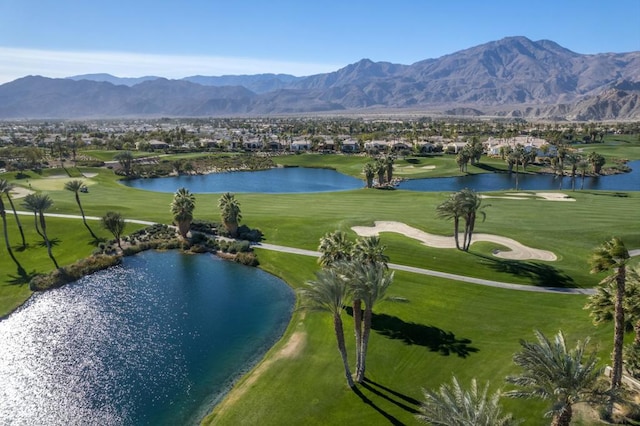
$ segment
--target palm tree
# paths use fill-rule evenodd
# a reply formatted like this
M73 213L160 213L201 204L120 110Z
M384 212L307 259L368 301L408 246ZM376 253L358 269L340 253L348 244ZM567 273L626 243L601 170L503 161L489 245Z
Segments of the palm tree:
M33 212L34 214L34 222L35 228L38 234L43 238L45 238L41 231L39 227L38 220L38 199L37 194L30 194L25 197L22 204L24 208Z
M64 184L65 189L74 193L76 202L80 210L85 227L87 228L94 240L98 240L98 237L94 233L88 224L86 220L85 214L81 204L79 194L81 190L86 187L82 180L72 180Z
M16 265L18 269L18 273L23 277L26 273L14 255L11 247L9 239L8 232L6 217L6 213L3 200L2 199L2 194L0 191L0 217L2 218L3 226L3 233L6 247L7 251L12 259Z
M372 323L373 309L377 301L382 300L389 286L393 283L394 272L389 272L385 264L376 262L374 263L368 263L355 260L342 265L341 272L346 276L349 283L350 291L354 300L359 299L364 303L365 307L363 319L363 325L361 333L357 333L358 329L356 327L356 381L363 382L365 377L366 361L366 357L369 339ZM356 313L354 305L354 322L357 322L355 317Z
M313 307L330 312L333 316L334 331L335 333L338 347L342 360L345 372L345 376L349 387L355 387L349 366L344 335L343 324L341 316L345 302L347 298L347 284L343 276L336 271L331 269L318 271L316 274L316 280L307 282L307 287L301 290L303 298L307 303Z
M489 205L482 206L482 198L474 191L465 187L465 189L461 190L459 196L462 200L461 203L462 207L463 217L465 220L465 226L463 248L464 251L468 251L471 243L472 237L475 227L475 223L478 215L481 215L483 222L486 218L486 214L482 209Z
M11 190L13 189L13 185L8 182L8 181L4 179L0 179L0 198L4 194L7 198L12 209L14 217L18 226L22 241L22 247L25 248L26 246L26 242L22 225L18 215L16 211L15 206L12 199L10 195Z
M126 223L122 215L118 212L108 211L101 219L102 226L110 232L111 232L114 237L119 248L122 250L121 242L120 240L124 230Z
M584 188L584 181L586 173L589 167L589 162L583 159L578 162L577 166L580 171L581 179L581 188L579 189L583 190Z
M173 216L173 220L177 223L178 229L181 236L186 239L188 233L193 219L193 213L195 206L195 197L187 188L181 188L176 191L172 202L170 205L170 210Z
M598 361L595 350L586 356L586 349L589 339L577 343L575 349L568 349L564 334L559 330L552 343L540 330L534 330L538 343L521 340L522 351L515 354L513 359L515 364L524 370L520 375L507 377L506 381L522 388L508 392L504 395L515 398L540 398L552 401L552 407L544 416L552 416L552 426L569 426L573 412L572 408L575 403L590 401L594 394L594 386L601 373L601 369L597 368Z
M590 296L588 301L584 308L590 311L590 316L592 317L594 325L598 325L613 321L615 317L616 287L615 277L609 276L602 281L597 289L597 292ZM627 272L623 305L625 313L625 331L635 331L634 344L640 345L640 267L628 269Z
M47 248L48 255L58 270L59 268L58 264L52 253L51 243L46 231L46 222L44 212L52 206L53 202L49 196L45 194L31 194L25 198L25 203L31 206L34 212L37 212L40 226L39 234L41 235Z
M461 206L458 197L457 193L452 193L447 200L440 204L436 208L436 213L437 217L444 219L453 219L454 225L454 236L455 244L457 249L461 249L459 242L459 226L460 218L462 214Z
M392 183L393 175L393 169L395 158L394 154L389 154L384 157L384 162L386 169L386 178L388 183L390 184Z
M351 259L353 247L353 243L349 240L344 232L336 230L325 234L320 240L318 250L321 254L318 261L322 267L327 268L338 262L347 261Z
M237 237L238 223L242 218L240 209L240 205L233 194L227 192L222 195L218 202L218 206L221 211L221 218L226 229L231 237Z
M363 173L365 176L367 187L368 188L372 188L373 186L373 180L375 176L376 172L375 164L373 162L369 162L364 165L363 169Z
M380 244L380 238L377 236L370 236L368 237L358 238L355 243L352 249L352 259L365 263L369 263L373 264L378 263L383 263L386 268L390 257L384 254L386 246Z
M606 161L605 157L600 154L593 151L587 155L587 161L592 165L593 173L597 175L600 174L602 168L606 162Z
M612 271L611 280L615 282L614 327L614 341L612 357L612 365L611 390L614 391L620 387L622 377L625 318L624 301L626 281L626 264L630 256L622 240L616 236L595 249L590 259L591 273L595 273L607 271Z
M567 162L570 166L571 168L571 172L572 190L575 191L575 180L579 163L582 161L582 157L579 154L575 153L569 153L566 157Z
M378 178L378 186L383 186L385 182L386 166L385 161L381 158L380 158L376 161L375 165L376 171Z
M526 153L523 146L520 144L516 144L515 148L510 153L508 157L511 162L516 165L515 185L515 189L518 190L518 185L519 165L523 163L526 156Z
M504 415L499 401L501 395L500 390L489 396L489 382L480 390L475 379L473 379L469 390L463 389L454 375L451 384L443 383L437 392L423 388L424 398L420 408L420 413L416 417L423 422L438 426L514 426L520 423L509 413Z

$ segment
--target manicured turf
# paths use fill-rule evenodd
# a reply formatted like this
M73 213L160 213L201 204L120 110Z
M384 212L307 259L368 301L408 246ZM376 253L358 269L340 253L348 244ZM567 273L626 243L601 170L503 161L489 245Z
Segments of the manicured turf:
M269 352L274 356L294 331L306 332L307 340L298 356L274 361L234 404L225 404L223 412L209 420L216 424L386 424L393 420L413 425L412 411L423 387L435 387L455 373L465 384L474 376L483 381L490 379L494 388L504 387L503 376L514 371L510 360L521 338L532 339L534 327L551 334L561 327L572 341L590 335L604 362L611 347L611 326L594 328L583 308L586 297L508 291L398 272L388 295L407 299L407 303L384 301L376 309L378 328L372 336L368 367L371 384L358 395L346 388L329 316L297 309L284 339ZM560 259L556 262L504 262L490 256L493 244L472 245L470 253L424 247L419 242L396 234L381 235L392 262L505 281L536 285L592 287L602 277L589 275L587 259L592 249L614 234L621 236L629 248L640 248L640 222L634 219L640 209L640 192L622 194L602 191L563 191L577 202L487 199L487 221L476 224L476 232L506 235L533 247L554 251ZM266 242L315 250L322 234L339 228L355 239L351 226L372 225L375 220L396 220L435 234L452 235L452 223L435 218L435 209L449 194L364 190L319 194L238 194L244 222L265 232ZM111 171L100 169L82 169L88 173L100 173L86 181L92 185L81 198L87 215L101 216L108 210L120 211L124 217L170 223L169 205L172 195L137 190L118 184ZM68 263L93 251L89 234L78 219L47 219L50 236L58 241L53 250L60 264ZM318 269L314 258L257 250L262 266L297 288ZM6 314L30 295L27 285L15 280L16 270L2 243L0 247L0 315ZM79 214L73 193L63 190L59 180L45 177L61 173L47 170L42 176L28 171L32 189L44 188L55 202L51 212ZM28 272L44 272L53 268L28 216L21 216L30 248L15 254ZM531 425L549 423L540 416L545 405L536 402L506 401L507 408ZM218 220L217 194L197 194L195 218ZM343 164L329 164L359 173L362 157L346 157ZM6 215L14 250L20 240L11 213ZM349 316L345 316L349 349L354 349ZM111 237L93 221L93 229L105 238ZM26 178L12 181L27 188Z
M223 404L203 423L220 425L251 424L271 425L288 424L387 424L394 419L403 424L416 424L411 411L417 409L416 400L422 399L421 388L436 387L455 373L465 384L475 377L482 381L490 380L494 389L505 388L504 377L516 371L511 362L512 354L519 349L519 338L533 339L532 329L537 328L550 335L562 327L571 341L590 335L605 359L611 327L593 328L583 307L585 296L551 295L507 291L396 272L396 278L387 295L406 298L406 303L386 301L377 305L367 365L368 377L373 383L358 388L362 395L350 391L346 385L332 329L331 319L328 314L298 310L284 339L271 351L274 356L293 332L306 333L306 343L297 355L276 361L230 406ZM296 288L311 277L317 266L310 258L258 251L264 268L284 277ZM533 401L504 401L508 409L531 425L549 424L542 416L544 405ZM348 349L353 363L352 318L344 314Z

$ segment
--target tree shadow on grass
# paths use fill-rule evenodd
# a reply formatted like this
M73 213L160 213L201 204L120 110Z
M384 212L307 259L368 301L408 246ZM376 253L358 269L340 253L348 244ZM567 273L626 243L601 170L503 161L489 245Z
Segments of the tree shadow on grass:
M28 273L24 272L25 273L18 273L18 275L13 275L9 274L9 280L6 281L7 284L12 285L24 285L29 283L38 273L34 270Z
M457 338L453 332L443 330L437 327L414 323L408 323L397 317L384 314L373 314L372 321L372 329L378 332L378 333L391 339L403 341L406 345L417 345L426 347L432 352L437 352L444 356L448 356L454 354L462 358L466 358L471 354L479 351L479 349L469 345L473 342L465 338ZM353 315L353 309L349 306L346 310L349 315Z
M364 403L370 406L388 420L392 425L399 426L404 426L405 424L392 415L386 412L386 411L379 407L370 399L355 385L352 390Z
M58 238L52 238L54 239L49 239L49 241L52 247L58 246L61 242L62 241ZM46 247L46 243L43 241L39 241L38 244L39 247Z
M559 270L548 264L529 261L523 261L495 258L477 253L471 253L483 259L482 263L486 264L492 269L498 272L510 274L514 276L530 278L532 284L537 286L554 287L574 288L578 287L574 280L569 276L560 272Z

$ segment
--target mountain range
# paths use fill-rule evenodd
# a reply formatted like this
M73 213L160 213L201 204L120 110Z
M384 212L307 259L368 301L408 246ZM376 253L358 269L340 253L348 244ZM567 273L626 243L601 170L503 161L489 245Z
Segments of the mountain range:
M326 113L342 114L383 112L516 117L532 119L575 120L640 120L640 51L624 53L578 54L548 40L532 41L524 37L508 37L443 56L406 65L364 59L333 72L302 77L282 74L211 76L191 76L177 81L158 77L120 78L105 74L80 75L62 79L28 76L0 85L0 118L63 118L243 116Z

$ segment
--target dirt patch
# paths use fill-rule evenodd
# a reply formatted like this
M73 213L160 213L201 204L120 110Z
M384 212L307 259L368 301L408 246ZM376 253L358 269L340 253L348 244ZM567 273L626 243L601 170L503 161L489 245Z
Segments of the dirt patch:
M361 236L371 236L378 235L382 232L395 232L417 240L430 247L441 248L455 248L455 241L453 236L449 237L431 234L412 227L400 222L388 221L376 221L373 227L356 226L351 229ZM558 258L553 252L531 248L526 246L511 238L488 234L473 234L472 243L482 241L493 242L509 248L509 251L503 251L497 250L493 252L494 256L506 259L519 260L537 260L554 261Z

